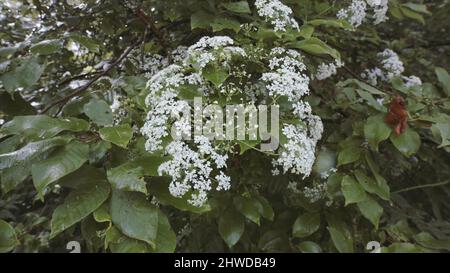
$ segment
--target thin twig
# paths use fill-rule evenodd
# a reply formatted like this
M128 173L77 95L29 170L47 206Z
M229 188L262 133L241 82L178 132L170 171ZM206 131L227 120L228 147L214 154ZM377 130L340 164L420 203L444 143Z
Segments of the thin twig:
M413 190L425 188L434 187L442 186L447 184L450 183L450 179L448 180L436 183L431 184L421 185L405 188L397 191L391 192L394 193L399 193Z
M97 75L93 78L87 83L75 91L64 97L55 101L42 110L41 113L42 114L46 113L49 110L54 106L62 104L62 106L68 102L71 98L78 96L85 92L89 87L99 79L109 73L113 67L114 67L121 63L123 59L125 59L130 52L134 48L142 42L142 39L140 39L126 49L119 58L114 61L111 65L109 65L107 69Z

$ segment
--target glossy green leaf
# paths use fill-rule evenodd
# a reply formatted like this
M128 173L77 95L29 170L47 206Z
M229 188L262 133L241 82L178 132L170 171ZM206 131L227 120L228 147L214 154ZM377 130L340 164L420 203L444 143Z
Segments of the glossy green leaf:
M31 170L34 184L36 189L41 197L44 195L44 191L47 186L59 179L81 167L88 159L89 147L85 144L75 141L68 144L61 149L50 155L46 160L39 162L33 164Z
M237 210L243 214L246 218L255 223L258 225L260 224L260 213L263 209L263 207L261 203L255 198L246 198L242 197L238 196L240 197L235 197L233 200L235 206Z
M149 244L154 250L156 247L159 221L158 218L158 209L147 200L143 194L135 192L128 192L117 190L113 190L111 201L110 211L113 223L124 234L129 237L143 241Z
M310 54L317 55L328 55L334 58L335 59L340 59L340 55L338 51L334 49L329 46L324 42L317 38L313 37L290 45L293 47L302 50Z
M391 134L390 139L391 141L398 150L407 157L411 157L414 154L419 150L421 144L421 140L419 134L415 131L410 128L407 128L405 132L398 136L394 134Z
M298 217L294 223L292 231L294 237L296 237L301 238L306 237L312 234L318 230L320 226L320 217L319 213L312 213L308 212Z
M415 234L414 239L417 243L426 248L438 250L445 250L450 251L450 237L438 239L435 238L430 234L426 232L422 232L416 235Z
M378 202L369 196L367 196L366 200L363 201L358 203L357 205L359 209L363 216L369 220L375 227L376 229L378 228L379 220L383 213L383 209L378 203Z
M18 88L28 88L34 85L38 81L45 69L45 65L40 64L37 57L29 57L21 60L20 64L12 71L6 73L0 76L0 81L2 81L5 89L10 93L14 92Z
M388 185L384 179L379 181L378 181L373 178L368 176L361 171L357 169L354 173L356 178L358 181L363 187L365 191L374 194L378 195L381 198L388 201L390 198L390 189Z
M47 55L54 53L62 48L62 44L60 40L56 39L52 40L46 40L39 42L35 44L30 47L30 51L34 54Z
M364 126L364 134L369 143L369 144L373 150L378 151L378 146L380 142L387 139L390 135L392 130L391 129L385 122L384 119L384 115L380 114L375 116L369 117Z
M345 235L345 233L338 229L333 227L327 227L334 245L339 252L342 253L353 253L354 251L353 246L353 242L352 238Z
M222 3L221 5L226 9L233 12L238 13L245 13L250 14L251 12L247 1L239 1L237 2L232 2Z
M177 240L175 232L172 229L170 225L169 221L167 217L163 212L159 211L158 212L158 228L156 242L156 247L155 252L160 253L172 253L175 251L176 245Z
M363 187L352 177L348 175L346 175L345 177L344 175L341 185L341 189L345 198L345 206L349 205L347 204L358 203L362 201L366 201L367 195Z
M221 85L228 77L229 76L229 72L225 69L223 67L219 67L210 65L207 65L203 71L203 75L206 79L210 81L217 87Z
M143 178L143 171L142 167L135 167L129 164L124 164L122 165L111 169L107 171L107 176L109 181L114 188L119 190L130 191L137 191L142 193L147 194L146 183Z
M269 201L265 198L261 196L256 196L257 199L261 205L261 207L257 206L262 210L259 211L260 215L264 217L266 219L271 221L273 220L275 215L272 207Z
M213 30L213 32L216 32L221 31L225 29L230 29L237 33L240 29L240 22L231 18L225 17L218 17L214 19L214 20L211 24L211 26Z
M9 252L14 249L14 248L18 243L18 242L14 228L9 224L3 220L0 219L0 253L4 253Z
M91 99L88 103L84 105L83 111L92 121L101 126L105 126L110 125L113 123L113 117L111 109L109 105L103 100L95 99Z
M65 200L63 204L57 207L53 213L51 224L51 238L52 238L83 219L100 207L106 200L109 196L110 192L110 188L108 184L101 180L96 183L86 184L70 193Z
M298 247L302 253L321 253L322 251L321 247L317 244L311 241L303 241L305 242L301 242Z
M229 248L233 247L240 239L243 233L244 233L245 225L244 217L239 213L231 209L224 212L221 216L219 220L218 227L219 232L221 236Z
M0 155L0 170L23 164L32 160L36 158L40 155L58 146L61 146L67 143L71 139L66 137L55 137L55 138L34 142L30 142L20 149L16 151Z
M439 67L435 67L435 72L439 81L447 95L448 96L450 96L450 76L448 72L443 68Z
M133 135L133 133L132 129L129 124L122 124L124 125L119 125L111 127L105 127L100 129L99 132L100 136L103 140L108 141L117 145L121 147L126 148Z
M89 126L88 122L84 120L75 118L70 118L60 119L54 118L44 115L34 115L32 116L17 116L7 123L1 128L1 132L8 134L23 135L27 137L42 138L49 138L54 136L58 134L63 131L68 131L77 132L84 131L88 130Z

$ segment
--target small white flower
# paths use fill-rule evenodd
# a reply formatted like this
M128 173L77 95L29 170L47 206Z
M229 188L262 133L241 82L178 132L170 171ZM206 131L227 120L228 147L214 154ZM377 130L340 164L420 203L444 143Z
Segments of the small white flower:
M289 27L293 29L298 29L299 27L298 23L292 16L292 10L287 6L278 0L256 0L255 3L259 16L264 17L265 21L273 25L275 31L286 31L286 28Z
M405 77L404 75L403 79L405 82L405 86L408 88L415 87L413 86L418 86L422 85L422 82L420 78L416 76Z

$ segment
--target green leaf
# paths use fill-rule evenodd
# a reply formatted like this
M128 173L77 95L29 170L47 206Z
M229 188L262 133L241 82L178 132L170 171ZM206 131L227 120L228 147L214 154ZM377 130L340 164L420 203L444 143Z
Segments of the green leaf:
M12 94L5 92L0 92L0 111L6 116L14 117L15 116L28 115L32 115L36 113L36 109L31 106L18 92Z
M268 220L273 221L274 217L274 212L268 200L261 196L258 196L256 197L262 206L261 208L262 208L259 212L261 216Z
M158 228L156 242L156 247L155 252L158 253L172 253L175 251L176 245L177 240L175 232L173 231L171 227L168 219L166 215L160 211L158 209Z
M309 21L306 23L313 26L318 26L322 25L340 28L347 29L353 29L353 28L346 20L340 19L317 19Z
M111 222L111 217L107 203L103 203L100 207L93 212L93 217L96 222L101 223L105 223Z
M145 242L128 237L124 235L116 228L113 226L107 230L105 237L105 247L109 247L112 253L150 253L151 249L149 245Z
M68 144L48 157L46 160L33 164L31 170L34 184L37 191L42 198L45 188L50 184L81 167L88 158L89 149L88 145L75 141Z
M431 14L430 10L429 12L426 5L422 4L409 3L405 3L401 5L417 12L425 14L431 15Z
M76 42L85 47L90 51L95 53L99 53L100 51L100 43L94 39L83 35L77 34L71 34L70 37L71 38Z
M375 227L377 230L378 228L379 220L383 213L383 208L378 204L379 203L369 196L367 196L366 200L363 201L358 203L357 205L363 216L369 220Z
M251 149L257 146L261 141L257 140L238 140L239 145L240 149L240 155L244 154L246 151Z
M19 185L30 175L31 171L31 165L32 164L24 162L26 163L9 168L1 172L1 178L0 176L1 184L1 189L3 194L5 194L9 192L15 188Z
M213 30L213 32L217 32L226 29L230 29L234 31L236 33L238 33L241 27L240 26L240 22L231 18L225 17L216 17L212 23L210 24Z
M445 147L450 145L450 116L449 116L445 114L440 114L440 115L436 117L431 121L436 122L432 125L431 129L432 133L437 136L437 138L441 137L441 143L438 147L438 148Z
M30 161L36 158L42 154L58 146L64 145L71 139L66 137L55 137L55 138L34 142L29 143L20 149L16 151L0 155L0 170L13 167L11 166L21 165Z
M143 178L143 170L141 166L136 167L126 163L118 167L114 168L107 171L107 176L109 181L114 189L120 190L131 191L137 191L142 193L147 194L146 183Z
M348 175L346 175L345 177L344 175L341 185L341 189L345 198L345 203L346 207L347 205L353 203L357 203L366 200L367 196L367 195L363 187L352 177Z
M203 11L199 11L191 15L191 28L192 30L198 28L204 29L208 29L210 25L210 22L214 21L214 17L210 14L207 13Z
M156 242L159 222L158 209L148 201L146 200L145 196L140 193L134 192L128 192L117 190L113 190L112 194L110 211L113 223L124 234L129 237L143 241L149 244L154 250L156 247Z
M251 12L247 1L237 1L239 2L234 2L222 3L221 6L230 11L237 13L243 13L250 14Z
M205 78L206 79L210 81L217 87L218 87L228 78L229 74L229 72L223 67L219 66L207 65L203 70L202 74Z
M111 125L113 122L113 115L109 105L103 100L95 99L91 99L88 103L84 105L83 110L84 112L92 121L101 126Z
M14 249L14 247L18 244L18 240L17 240L15 231L13 227L3 220L0 219L0 253L5 253L10 251Z
M309 25L302 25L299 29L299 35L304 38L306 39L310 39L315 30L313 26Z
M62 43L59 39L55 39L53 40L45 40L37 43L31 46L30 49L31 53L36 54L44 55L48 55L60 50L62 47Z
M74 118L70 118L60 119L54 118L44 115L33 115L29 116L16 116L10 121L3 125L0 131L6 134L22 135L27 137L40 138L49 138L54 136L58 134L63 131L69 131L76 132L85 131L89 129L89 124L85 120Z
M366 101L367 105L368 105L377 110L384 113L387 112L386 108L375 100L374 96L370 93L363 90L357 89L356 91L360 97ZM366 104L361 104L364 105Z
M450 96L450 76L446 70L440 67L436 67L435 70L438 80L442 86L447 96Z
M299 248L302 253L321 253L322 251L321 247L317 244L311 241L305 241L299 244Z
M369 117L364 126L364 133L365 137L368 141L373 150L378 151L378 145L381 141L386 140L390 136L392 129L385 123L383 114L377 114L379 115Z
M75 171L61 178L58 182L61 186L69 188L74 189L80 188L86 184L94 184L99 182L97 181L103 181L106 183L108 183L105 172L103 168L100 169L93 166L94 165L88 165L86 164L81 167Z
M353 245L353 241L351 237L345 235L345 233L338 229L334 227L327 227L328 230L330 234L332 240L337 250L341 253L352 253L354 252Z
M132 129L129 124L122 124L124 125L120 125L112 127L105 127L100 129L99 132L100 136L103 140L108 141L117 145L121 147L126 148L133 135L133 133Z
M320 226L320 214L318 213L313 213L307 212L297 218L293 226L293 236L296 237L301 238L306 237L312 234L318 230Z
M240 197L234 197L233 201L236 208L239 211L248 219L258 225L260 224L260 213L263 209L262 205L257 199L253 198L246 198L238 196Z
M51 223L51 233L50 237L53 238L60 233L83 219L92 213L104 203L109 196L110 192L110 188L108 184L101 180L96 183L86 184L70 193L65 200L63 204L57 207L53 213Z
M46 66L39 64L37 57L27 57L29 58L22 59L18 67L15 68L15 70L8 72L4 74L0 77L0 81L2 81L5 89L10 93L14 92L18 88L28 88L34 85L38 81L42 74Z
M191 205L188 201L190 197L189 193L185 194L182 198L178 198L171 195L168 189L169 184L170 180L163 178L153 178L150 184L150 193L155 195L160 203L172 206L182 211L188 211L196 213L202 213L210 211L211 209L210 205L207 203L202 206L203 207L198 207Z
M419 244L426 248L438 250L445 250L450 251L450 238L435 239L433 236L426 232L422 232L414 236L414 240Z
M362 151L363 151L361 147L361 140L360 140L356 138L348 138L340 144L342 148L338 155L338 166L342 166L343 165L352 163L359 160L361 156Z
M302 40L304 41L297 42L290 45L291 47L299 49L313 55L328 55L334 58L335 59L339 59L340 61L340 55L338 51L332 48L318 38L312 37L313 38Z
M408 7L400 6L400 9L403 15L407 17L415 20L425 25L425 20L423 16L419 13L415 11Z
M378 195L381 198L387 201L390 199L390 189L385 180L384 179L379 182L374 179L371 177L366 176L362 171L358 170L357 169L354 173L356 178L358 181L363 187L367 192Z
M230 248L234 246L240 239L243 233L244 233L245 225L244 217L239 213L232 209L229 209L222 214L219 220L218 226L219 232L221 236L228 246Z
M381 248L381 253L421 253L426 252L425 249L422 248L416 245L409 243L394 243L390 245L391 246Z
M407 128L405 132L398 136L394 134L391 134L390 139L394 146L404 155L409 158L419 150L421 144L421 140L419 134L410 128Z

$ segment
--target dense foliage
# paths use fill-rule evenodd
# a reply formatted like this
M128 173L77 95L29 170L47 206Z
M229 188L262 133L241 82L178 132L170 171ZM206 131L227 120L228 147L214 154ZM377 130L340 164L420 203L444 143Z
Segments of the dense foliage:
M446 0L255 0L106 0L8 0L0 2L0 252L67 252L66 245L72 241L80 242L82 252L367 252L366 245L372 241L379 242L382 252L430 252L450 250L450 90L450 18L450 2ZM228 104L275 105L280 110L279 147L274 152L262 149L265 139L211 141L204 137L194 137L192 141L174 139L167 131L173 124L189 135L192 119L174 117L183 106L192 105L194 97L202 97L205 102L224 106Z

